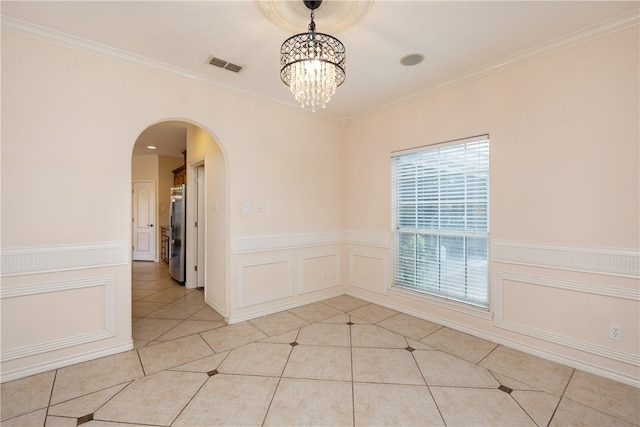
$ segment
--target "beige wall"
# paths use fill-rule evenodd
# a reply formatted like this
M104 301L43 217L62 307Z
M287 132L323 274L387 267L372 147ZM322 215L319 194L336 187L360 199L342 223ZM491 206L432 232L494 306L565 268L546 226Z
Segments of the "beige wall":
M131 176L133 180L158 180L159 174L159 157L155 155L145 155L143 156L136 156L132 157Z
M317 115L154 71L150 71L3 30L2 43L2 206L14 206L2 210L2 309L2 381L131 348L131 272L130 268L132 149L137 138L149 125L167 120L183 120L202 128L217 144L218 155L206 160L213 179L224 156L224 186L212 182L213 196L222 200L218 206L227 219L223 227L215 220L212 229L225 234L219 244L225 251L210 258L214 264L207 269L227 286L207 292L207 299L232 320L237 319L236 283L229 272L240 269L232 241L237 235L245 239L242 256L259 263L272 251L245 245L247 237L263 235L292 234L319 245L316 237L342 230L342 196L340 160L341 124ZM333 283L329 291L321 288L300 295L295 285L283 287L294 292L268 294L265 301L261 286L278 288L279 284L261 282L249 274L243 282L244 315L251 316L289 304L297 304L344 292L338 283ZM53 292L64 292L65 308L56 305L50 311L40 310L43 298L53 298ZM103 315L82 324L86 306ZM299 271L290 263L288 282L297 284ZM286 250L288 259L297 258L295 243ZM242 201L251 201L252 211L243 214ZM76 323L85 325L81 332L65 326ZM261 214L252 209L256 202L264 203ZM39 332L44 324L52 327L45 334Z
M132 147L142 130L163 120L184 120L202 130L190 130L189 169L204 161L207 174L207 300L232 323L347 292L427 319L632 384L638 382L638 285L624 267L638 261L638 173L638 31L637 26L477 80L429 94L350 120L346 129L340 121L158 72L144 69L4 31L2 35L2 381L131 348L131 284L130 271ZM489 314L413 296L391 289L390 160L391 151L487 133L491 136L491 278L492 308ZM618 342L607 339L609 321L622 323L625 340Z
M640 193L638 31L637 26L480 79L441 90L352 120L347 136L346 160L345 229L359 230L363 236L388 236L375 245L352 244L348 293L370 299L459 329L567 363L577 360L583 368L602 367L618 378L638 378L639 321L637 266L640 231ZM485 313L440 304L391 290L390 154L395 151L483 134L490 134L491 312ZM623 324L624 341L609 340L609 323Z
M203 166L205 170L205 183L199 183L205 185L204 208L205 221L198 220L200 226L206 227L204 266L198 265L199 270L205 274L205 300L221 314L227 318L229 317L229 302L227 298L229 291L228 273L229 247L229 237L227 168L224 155L219 145L207 131L191 124L187 129L187 223L195 222L196 202L195 167ZM195 230L190 228L186 237L187 243L192 250L187 249L187 285L195 285L195 273L193 267L197 262L191 254L197 253L195 234Z

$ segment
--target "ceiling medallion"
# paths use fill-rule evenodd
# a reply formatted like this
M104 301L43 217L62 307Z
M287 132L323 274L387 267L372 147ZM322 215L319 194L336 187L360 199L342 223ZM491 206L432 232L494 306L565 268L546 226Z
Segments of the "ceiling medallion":
M354 0L352 1L325 1L318 10L318 27L327 33L335 33L347 29L357 22L366 14L373 4L373 0ZM254 5L270 22L288 33L298 33L307 29L309 10L302 1L262 0L253 0Z

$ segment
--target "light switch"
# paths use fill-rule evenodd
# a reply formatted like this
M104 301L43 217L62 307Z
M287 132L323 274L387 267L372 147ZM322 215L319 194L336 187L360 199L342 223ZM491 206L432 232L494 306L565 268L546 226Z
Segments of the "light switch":
M249 213L250 211L250 202L248 201L244 201L243 204L243 213Z

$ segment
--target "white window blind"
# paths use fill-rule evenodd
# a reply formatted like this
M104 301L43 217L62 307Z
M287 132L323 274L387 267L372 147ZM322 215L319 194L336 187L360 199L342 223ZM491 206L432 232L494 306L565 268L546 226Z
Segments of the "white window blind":
M485 308L489 307L488 290L489 195L489 136L481 136L397 154L392 157L392 204L394 235L394 286L427 293Z

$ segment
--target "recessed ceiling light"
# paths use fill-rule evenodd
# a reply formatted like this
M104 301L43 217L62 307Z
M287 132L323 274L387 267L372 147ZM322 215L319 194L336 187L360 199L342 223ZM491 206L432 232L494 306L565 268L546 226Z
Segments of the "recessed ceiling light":
M411 54L409 54L405 56L400 59L400 63L405 66L413 66L418 64L422 62L425 58L423 54L415 53Z
M147 148L151 150L155 150L157 147L152 145L148 145Z

